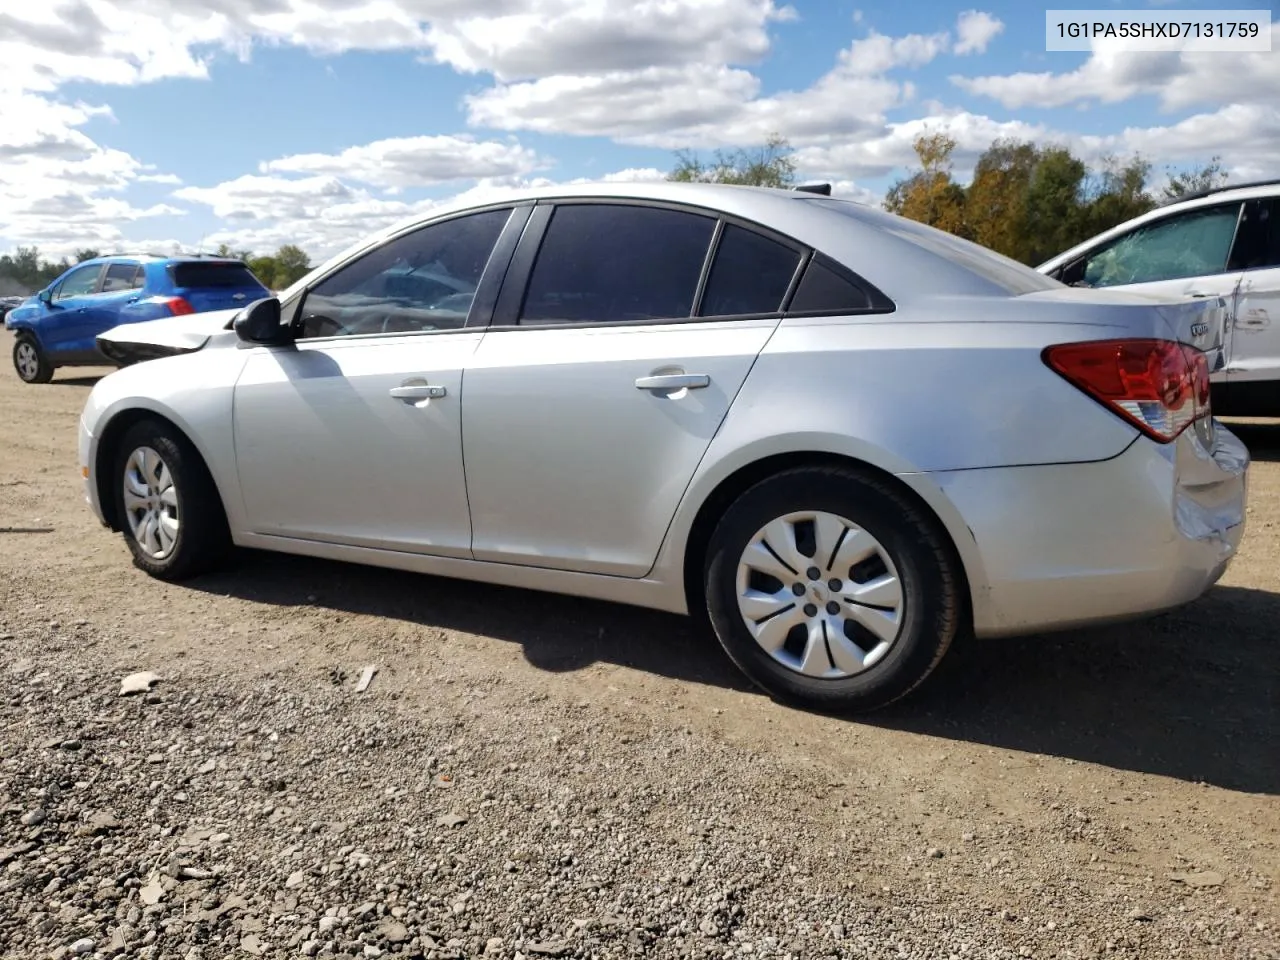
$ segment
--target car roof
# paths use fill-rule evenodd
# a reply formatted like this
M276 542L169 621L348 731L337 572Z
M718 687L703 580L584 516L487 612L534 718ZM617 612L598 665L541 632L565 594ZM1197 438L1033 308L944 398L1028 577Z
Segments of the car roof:
M124 261L142 262L146 263L155 262L181 263L188 262L207 262L244 263L240 258L195 254L174 255L169 256L152 253L126 253L102 255L85 260L73 266Z
M517 203L580 199L660 202L705 210L709 215L736 218L778 232L830 256L866 277L894 299L911 298L919 289L918 278L922 270L937 281L935 289L978 294L1007 295L1007 291L978 272L961 266L958 258L938 251L963 244L964 256L982 261L994 273L1002 270L1034 276L1034 271L994 252L916 222L849 200L799 190L718 184L660 181L572 183L463 195L364 238L325 261L278 295L285 300L339 265L393 237L451 215Z
M1221 194L1233 194L1240 191L1242 198L1253 198L1259 196L1280 195L1280 179L1271 179L1235 184L1225 184L1187 194L1173 199L1161 205L1162 209L1208 197L1220 198Z

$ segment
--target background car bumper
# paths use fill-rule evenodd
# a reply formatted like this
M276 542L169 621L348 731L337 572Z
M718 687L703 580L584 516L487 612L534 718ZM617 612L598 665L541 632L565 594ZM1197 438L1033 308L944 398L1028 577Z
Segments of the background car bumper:
M1138 617L1171 609L1198 597L1219 579L1234 556L1244 532L1249 457L1243 443L1220 424L1211 453L1194 430L1186 430L1174 444L1160 445L1142 436L1117 457L1094 463L958 471L932 475L969 525L986 571L985 584L975 584L975 629L979 636L1015 635Z

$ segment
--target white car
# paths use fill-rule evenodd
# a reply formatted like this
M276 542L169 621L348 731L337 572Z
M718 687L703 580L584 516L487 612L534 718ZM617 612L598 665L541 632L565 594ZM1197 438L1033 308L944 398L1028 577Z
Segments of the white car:
M1158 208L1111 229L1045 262L1036 269L1069 285L1102 288L1116 287L1137 292L1188 297L1223 298L1229 306L1222 366L1211 370L1214 409L1219 415L1280 416L1280 181L1212 189Z
M928 675L961 630L992 638L1152 614L1194 600L1222 575L1244 533L1247 451L1211 417L1208 371L1221 358L1224 306L1217 298L1160 302L1126 293L1075 290L965 241L861 205L808 192L665 183L550 187L479 207L455 206L352 247L281 294L240 311L130 329L158 358L111 373L92 389L80 425L79 454L91 509L124 537L138 567L166 580L193 576L222 561L233 544L613 600L707 617L729 655L755 682L784 699L836 710L875 708L908 693ZM469 305L369 296L370 280L431 263L467 288Z

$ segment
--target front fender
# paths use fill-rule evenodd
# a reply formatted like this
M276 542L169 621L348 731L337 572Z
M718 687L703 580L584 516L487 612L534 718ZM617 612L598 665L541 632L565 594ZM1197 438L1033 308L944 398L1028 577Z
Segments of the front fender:
M14 318L11 314L5 318L4 327L17 333L24 333L33 338L43 350L44 345L35 322L36 318Z
M99 470L106 465L105 457L125 426L140 413L151 414L170 421L190 440L205 462L217 487L232 530L242 529L244 510L239 490L232 431L232 407L235 383L246 359L245 351L230 350L202 352L153 360L113 372L98 382L90 393L81 419L87 437L85 466L89 467L91 487L97 491Z

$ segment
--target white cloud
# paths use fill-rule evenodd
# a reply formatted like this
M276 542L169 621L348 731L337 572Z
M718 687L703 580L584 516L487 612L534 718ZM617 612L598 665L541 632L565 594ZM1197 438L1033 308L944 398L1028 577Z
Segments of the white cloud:
M182 214L181 210L166 204L137 207L118 195L148 172L142 163L125 152L102 147L79 128L95 117L111 116L108 108L81 103L66 103L31 93L0 92L0 115L6 119L0 126L0 245L35 243L56 252L91 246L111 247L123 241L120 225L150 217Z
M862 76L876 76L901 67L917 67L925 65L947 50L950 45L950 35L945 31L929 35L913 34L895 38L872 31L867 38L854 41L848 49L841 51L839 59L845 71L850 74Z
M836 198L851 200L870 206L879 207L882 203L884 198L882 194L868 189L851 180L837 180L832 182L832 196Z
M727 64L754 62L769 52L768 23L792 18L795 12L770 0L622 0L585 3L580 0L526 0L504 15L443 18L433 24L428 36L435 58L464 72L488 72L503 82L557 75L570 63L575 74L613 74L624 71L702 63Z
M163 173L159 174L144 174L140 175L136 178L139 183L150 183L166 185L181 185L182 181L180 177L169 173Z
M1193 115L1173 124L1141 128L1129 128L1118 134L1103 136L1086 135L1079 138L1080 149L1084 155L1096 157L1108 153L1124 154L1137 153L1162 165L1202 161L1219 154L1235 182L1280 175L1280 107L1260 104L1231 104L1217 110Z
M682 132L738 113L759 89L759 80L748 71L722 66L694 66L684 67L654 67L643 70L589 75L564 75L494 87L467 98L470 123L478 126L613 137L638 141L670 135L678 140Z
M978 155L996 139L1003 137L1047 142L1058 139L1056 134L1042 126L1015 121L998 121L991 118L962 111L952 111L885 125L871 135L797 150L796 159L800 169L808 174L825 177L870 178L884 176L904 167L914 166L917 162L912 143L920 136L929 133L946 133L958 141L953 157L958 172L971 167Z
M333 176L322 175L296 179L248 174L212 187L186 186L174 192L176 198L206 205L220 218L235 220L260 220L301 219L318 216L327 209L354 201L364 202L371 199L366 192L349 187Z
M262 173L303 173L338 177L391 189L432 186L450 181L522 175L548 165L548 161L515 142L479 141L469 136L419 136L384 139L363 145L350 147L336 154L300 154L265 162L259 166Z
M741 63L759 61L769 50L768 24L794 17L794 11L771 0L381 0L54 0L0 13L0 89L51 90L70 79L109 84L135 84L167 77L207 77L211 58L220 50L248 57L255 43L296 46L327 55L356 50L415 50L463 72L489 72L501 81L553 75L567 63L586 73L699 63Z
M237 225L211 233L205 239L206 248L225 242L235 248L267 252L287 243L299 245L317 262L367 235L426 214L446 202L484 203L500 199L522 189L550 185L555 182L547 178L522 176L482 178L470 187L449 197L407 201L379 198L331 177L317 176L297 179L247 175L208 188L186 187L175 194L186 201L208 205L219 218ZM665 173L654 168L628 168L592 178L576 178L565 183L654 181L664 179Z
M958 39L953 52L959 56L985 52L990 42L1004 30L1004 23L987 12L973 10L961 12L957 21L957 31Z
M1096 40L1089 58L1077 69L1061 73L1046 72L950 78L955 85L969 93L990 97L1009 109L1032 107L1049 108L1089 102L1118 103L1140 96L1155 96L1165 110L1179 110L1198 105L1232 103L1274 103L1280 83L1280 21L1272 26L1272 51L1234 54L1172 51L1134 51L1130 40Z
M872 31L840 52L834 66L807 88L760 97L760 81L753 72L722 62L676 64L599 72L574 70L517 82L501 83L465 98L470 125L498 129L612 137L623 142L668 148L754 144L777 132L798 146L835 139L856 139L884 128L885 112L912 100L914 85L886 77L893 70L918 68L947 53L977 51L1004 26L989 14L968 11L957 19L958 42L949 31L893 37Z

